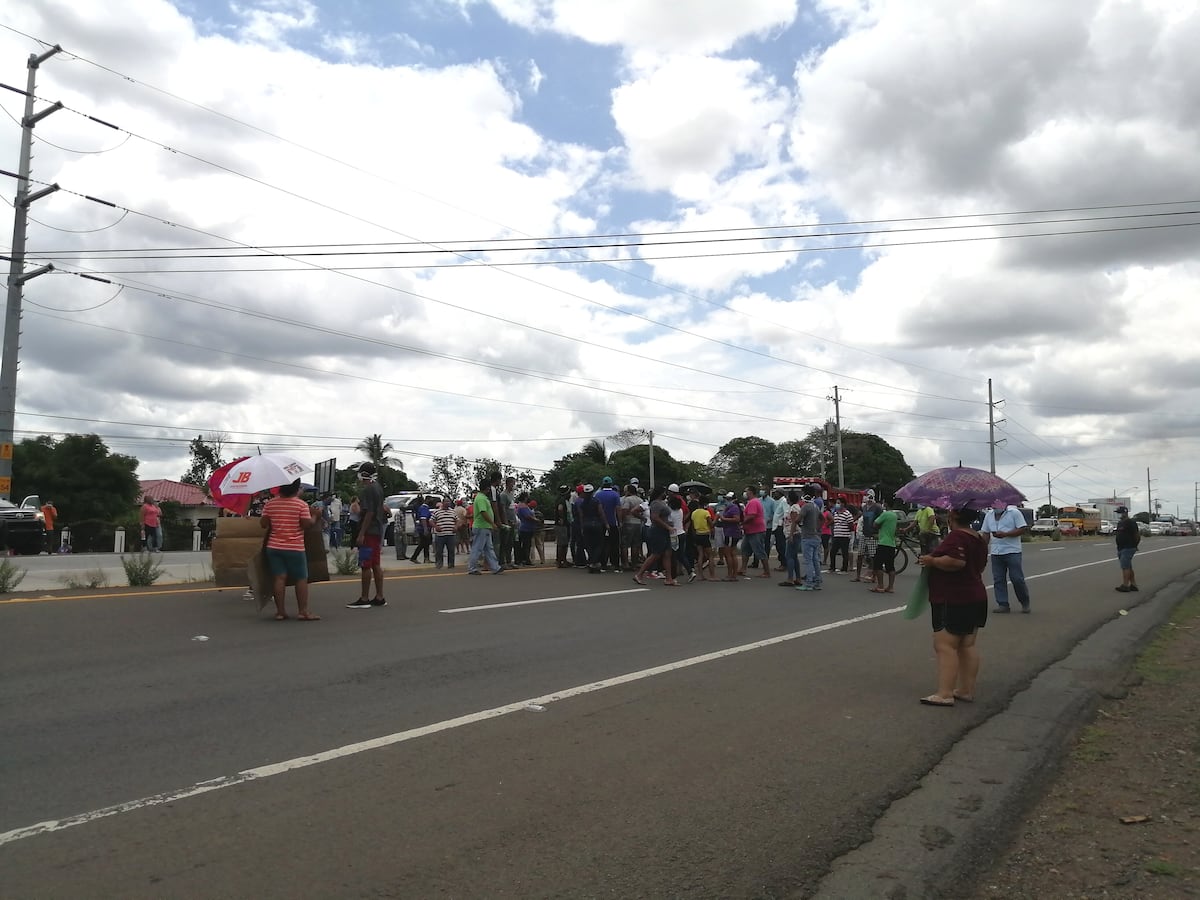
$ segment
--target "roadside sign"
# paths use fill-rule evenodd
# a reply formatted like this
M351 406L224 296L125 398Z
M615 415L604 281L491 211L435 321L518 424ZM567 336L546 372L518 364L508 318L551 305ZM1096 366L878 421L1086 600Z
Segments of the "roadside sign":
M13 444L10 442L0 443L0 459L9 460L13 459Z
M0 477L0 495L8 496L11 491L11 477Z

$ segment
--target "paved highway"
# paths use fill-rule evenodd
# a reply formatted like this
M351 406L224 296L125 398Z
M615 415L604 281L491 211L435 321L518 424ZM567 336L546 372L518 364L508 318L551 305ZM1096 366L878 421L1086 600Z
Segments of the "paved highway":
M983 635L979 703L942 710L917 705L934 684L928 625L897 615L913 576L902 576L895 596L874 595L840 575L814 595L778 588L774 580L640 589L627 577L545 569L475 577L416 567L390 576L385 609L347 610L357 585L343 581L312 587L319 623L276 622L241 599L241 591L193 587L0 602L0 879L5 897L806 897L835 858L861 842L890 801L907 793L965 732L1003 710L1014 693L1120 609L1200 567L1200 540L1146 539L1136 562L1143 595L1119 594L1114 552L1109 541L1027 546L1035 614L993 617Z

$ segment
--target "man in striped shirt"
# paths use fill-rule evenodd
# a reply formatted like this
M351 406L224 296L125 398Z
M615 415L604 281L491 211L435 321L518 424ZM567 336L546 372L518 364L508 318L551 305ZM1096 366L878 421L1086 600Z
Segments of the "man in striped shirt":
M442 499L431 517L432 531L434 547L435 568L439 569L443 567L444 550L449 569L455 567L455 553L457 542L457 519L456 514L448 499Z
M833 507L832 544L829 556L830 574L838 574L837 559L839 552L842 558L842 566L839 573L847 573L849 562L850 543L853 531L854 515L847 507L843 499L838 498Z

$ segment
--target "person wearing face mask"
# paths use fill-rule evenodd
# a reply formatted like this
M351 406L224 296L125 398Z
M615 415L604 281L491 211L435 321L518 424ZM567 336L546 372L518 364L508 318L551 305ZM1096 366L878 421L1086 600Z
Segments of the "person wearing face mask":
M846 506L842 499L838 498L835 502L833 508L832 541L829 557L829 574L843 574L848 572L850 551L850 544L854 523L854 515ZM842 563L840 571L837 564L839 553L841 557Z
M758 564L763 568L759 577L770 578L770 567L766 553L765 540L767 529L767 524L764 506L758 495L757 485L749 485L745 493L746 502L743 514L743 524L745 537L750 553Z
M1021 539L1027 528L1026 521L1020 511L998 500L984 516L981 530L988 542L997 613L1011 613L1007 585L1007 581L1011 579L1014 591L1024 613L1030 613L1030 598L1023 571Z

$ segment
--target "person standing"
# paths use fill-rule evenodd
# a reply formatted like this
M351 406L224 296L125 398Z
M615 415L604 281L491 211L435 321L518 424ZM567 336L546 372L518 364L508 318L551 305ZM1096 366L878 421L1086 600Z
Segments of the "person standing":
M744 531L749 550L755 561L762 566L763 571L759 577L770 578L770 568L765 545L767 523L764 506L758 495L757 485L748 485L745 494L746 502L743 514Z
M640 564L643 528L642 498L638 495L636 485L632 483L625 486L625 495L621 498L619 510L621 523L620 551L622 567L627 571L635 571Z
M596 501L600 508L605 531L601 551L601 563L602 571L606 571L610 566L613 572L621 572L620 526L621 528L620 513L621 495L616 489L611 476L604 476L601 483L601 488L596 494Z
M516 481L514 477L510 476L504 479L504 488L496 495L493 512L499 528L499 548L497 554L502 566L512 567L514 556L514 550L516 537L517 519L515 485Z
M425 496L417 496L418 505L415 511L415 528L417 544L409 561L415 565L418 561L418 557L423 551L425 564L430 562L430 549L433 541L432 522L432 512Z
M471 549L467 565L467 575L480 575L479 565L481 558L493 574L502 574L504 570L494 552L493 539L497 526L492 504L488 494L489 490L495 487L499 476L497 474L487 483L479 487L473 502L473 524Z
M804 563L803 583L795 588L801 591L819 591L823 585L822 572L821 513L811 495L805 494L799 513L800 539Z
M956 701L973 703L980 662L976 641L978 629L987 625L987 598L982 576L988 557L987 541L970 528L976 512L960 508L949 513L951 531L930 553L920 556L917 562L927 570L929 596L937 670L938 689L934 694L920 699L921 704L933 706L953 706Z
M874 521L877 542L872 569L873 573L874 585L870 590L875 593L894 593L895 578L896 535L898 524L898 517L886 501L879 504L882 510L876 514ZM886 586L884 588L884 574L888 575Z
M360 486L359 502L360 518L357 540L361 573L361 590L359 598L346 606L352 609L365 609L387 606L387 601L384 597L381 555L382 540L388 515L384 500L383 490L376 480L376 469L373 463L365 462L360 465L356 476ZM374 581L374 597L368 597Z
M843 500L839 498L835 502L832 512L833 519L832 532L832 540L829 556L829 574L844 574L848 572L850 552L850 544L853 532L854 520L854 515L846 506ZM839 554L841 555L841 569L836 568Z
M919 545L921 554L926 555L930 554L932 550L940 541L940 532L938 527L936 514L931 506L925 504L915 513L915 520L917 524Z
M726 494L726 505L718 511L722 534L721 555L725 562L726 571L723 581L737 581L740 574L738 544L742 537L742 528L743 512L732 491Z
M147 552L162 552L162 542L161 509L152 497L146 496L141 509L141 525L143 536L144 546Z
M43 519L44 535L47 554L53 555L56 551L56 547L54 539L57 511L52 501L48 499L40 509Z
M869 489L865 494L862 514L859 523L859 552L856 564L856 577L851 580L860 581L864 562L873 571L873 564L875 550L879 544L874 523L876 516L883 511L883 507L876 501L874 491Z
M1030 598L1023 571L1021 537L1027 529L1026 521L1019 510L997 501L984 517L981 530L988 542L997 613L1011 613L1007 584L1007 580L1011 579L1014 591L1024 613L1030 613Z
M443 499L439 502L437 510L431 515L432 536L433 534L435 569L442 569L444 557L450 569L455 568L455 552L457 541L457 520L455 508L451 507L448 499Z
M605 525L602 511L596 499L594 486L586 483L578 509L582 529L583 541L589 574L601 574L603 565L602 558L602 550L605 533Z
M515 553L515 565L525 567L532 567L532 545L533 537L539 525L532 509L529 505L530 499L528 494L523 493L516 498L518 541Z
M330 519L330 549L340 549L344 532L343 519L343 504L341 499L338 495L334 494L329 497L328 512Z
M571 499L571 491L569 485L559 485L554 514L556 560L558 568L570 568L571 564L568 560L568 552L570 548L572 533L572 521L573 515Z
M647 552L646 557L640 568L633 576L633 580L640 585L645 585L644 574L655 567L661 568L665 575L664 586L678 586L673 574L674 564L672 558L671 545L672 525L670 520L671 508L664 499L666 491L659 485L653 489L649 496L649 531L646 542Z
M358 547L358 534L361 522L361 507L359 498L356 494L351 499L347 514L347 526L349 534L349 542L352 549Z
M773 540L778 562L776 572L787 572L787 537L785 533L785 519L788 515L791 504L787 501L781 488L775 487L771 493L774 502L772 515L769 524L768 541Z
M786 533L785 553L786 567L786 579L779 586L799 587L802 583L802 558L803 550L801 540L800 521L802 509L799 492L792 490L787 493L787 504L784 521L784 526Z
M1139 592L1132 563L1140 543L1141 534L1136 521L1130 518L1127 507L1119 506L1116 510L1119 517L1115 532L1115 537L1118 559L1122 577L1122 584L1115 589L1120 592Z
M264 555L273 580L272 591L276 609L275 619L280 622L288 618L285 605L286 584L289 577L293 579L298 611L297 618L302 621L316 621L321 618L309 612L308 574L304 532L312 528L319 528L323 507L310 508L299 496L300 480L296 480L279 488L278 495L267 501L262 511L261 526L267 533Z

